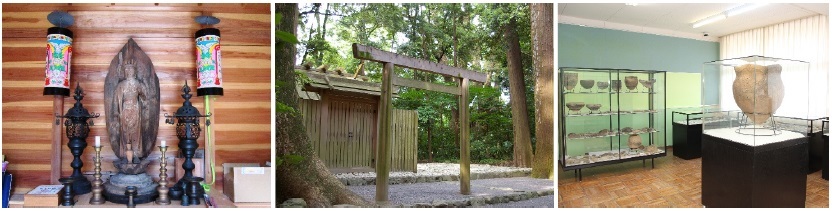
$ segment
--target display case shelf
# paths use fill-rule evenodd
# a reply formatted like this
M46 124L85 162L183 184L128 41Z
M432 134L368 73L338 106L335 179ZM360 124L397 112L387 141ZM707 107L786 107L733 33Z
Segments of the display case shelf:
M617 112L603 113L605 112L599 113L579 114L567 114L566 117L574 117L595 116L601 116L620 115L641 114L657 113L657 111L655 110L648 111L642 110L644 111L623 111Z
M596 136L580 137L574 138L568 137L568 140L580 140L584 139L601 138L613 137L617 136L628 135L632 135L649 134L653 133L662 132L657 130L651 130L653 131L639 132L625 133L619 132L612 134L601 136Z
M666 156L666 75L664 71L598 68L580 68L564 67L559 69L559 121L559 163L562 170L575 170L577 179L581 180L581 169L631 161L643 160L644 165L648 159L654 168L654 158ZM590 112L587 105L594 105L601 108L594 112ZM628 128L634 128L631 133L621 131ZM569 106L579 112L570 111ZM579 105L586 106L578 110Z
M607 94L605 93L610 94L658 94L655 92L565 92L562 94Z

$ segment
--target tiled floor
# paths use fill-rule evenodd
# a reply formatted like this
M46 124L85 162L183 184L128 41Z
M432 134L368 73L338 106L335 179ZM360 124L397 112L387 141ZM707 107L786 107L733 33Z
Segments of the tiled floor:
M588 207L690 207L701 208L701 159L684 160L672 155L671 149L666 157L655 159L655 169L651 169L651 165L648 160L644 169L641 161L637 161L585 169L583 171L583 178L581 182L575 180L573 171L560 171L558 177L558 207L563 208ZM807 188L806 207L812 208L828 207L829 199L829 182L821 178L821 170L807 176Z

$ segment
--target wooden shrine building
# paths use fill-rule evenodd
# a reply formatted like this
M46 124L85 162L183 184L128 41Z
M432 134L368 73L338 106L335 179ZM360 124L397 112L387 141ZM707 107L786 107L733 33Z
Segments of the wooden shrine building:
M380 84L368 81L367 76L356 74L349 74L341 70L328 70L324 67L315 69L307 65L297 68L306 75L303 84L298 86L297 90L300 97L299 105L307 132L309 138L317 155L332 172L369 172L374 171L375 166L377 139L378 108L380 97ZM392 142L391 171L409 171L416 172L417 156L417 112L413 110L405 110L395 109L393 113L394 123L394 138Z

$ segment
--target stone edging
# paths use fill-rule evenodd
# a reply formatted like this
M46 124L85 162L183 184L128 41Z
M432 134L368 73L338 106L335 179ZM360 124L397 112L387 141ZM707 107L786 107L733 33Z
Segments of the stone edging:
M477 207L481 207L490 204L497 204L506 203L529 200L534 198L546 196L555 194L553 189L548 190L528 191L505 195L491 196L479 196L461 200L445 201L447 200L436 200L431 203L401 204L392 207L396 208L456 208ZM341 205L334 205L334 208L360 208L358 206L343 204Z
M458 181L458 175L434 175L430 176L401 176L389 178L389 184L393 185L397 184L424 183L450 181ZM531 170L512 170L514 171L500 172L472 173L470 178L471 180L501 178L522 177L526 177L531 174ZM336 178L346 186L352 186L375 185L376 177L348 177L346 178Z

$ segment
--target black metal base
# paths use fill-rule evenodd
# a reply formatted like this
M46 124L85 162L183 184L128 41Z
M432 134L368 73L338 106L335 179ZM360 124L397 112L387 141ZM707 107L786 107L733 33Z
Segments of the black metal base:
M621 163L631 161L642 160L644 168L646 165L646 159L651 159L651 166L653 170L655 167L654 158L666 156L665 151L664 153L639 157L629 158L625 159L608 161L588 164L573 166L569 167L565 167L563 162L559 161L564 171L574 170L574 175L577 181L582 181L582 168L588 168L598 166L608 165L616 163Z
M811 133L808 134L809 138L809 169L807 174L811 174L815 172L819 171L823 168L824 156L824 152L828 150L825 148L823 138L822 132L821 132Z
M104 196L107 201L118 204L128 204L129 197L125 195L116 194L110 193L107 191L103 191ZM158 192L155 191L148 194L134 196L134 203L137 204L141 204L154 202L155 200L158 196Z
M69 96L70 90L66 88L50 87L45 87L43 93L43 95L54 95Z
M707 207L804 207L805 203L808 157L808 138L799 138L755 147L704 134L702 142L703 149L702 164L702 204Z
M822 178L826 180L828 180L828 136L824 135L822 136L823 144L823 149L825 149L824 153L823 151L823 157L826 158L822 160Z
M91 187L91 183L86 177L82 176L77 176L79 177L73 177L74 180L72 184L75 195L81 195L89 193L92 191Z
M211 95L215 95L222 96L223 94L223 88L215 87L211 88L199 88L197 91L198 96Z
M702 157L701 144L703 129L702 124L696 124L690 125L675 123L673 123L673 155L680 158L687 160L698 158Z

